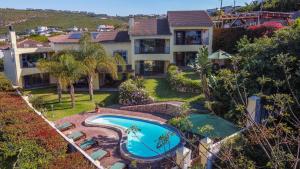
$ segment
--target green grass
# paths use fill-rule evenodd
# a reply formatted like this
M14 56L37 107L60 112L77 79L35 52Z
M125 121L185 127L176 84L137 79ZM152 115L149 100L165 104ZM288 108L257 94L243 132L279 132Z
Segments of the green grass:
M96 26L100 24L108 24L113 25L118 27L126 22L114 18L112 19L102 19L98 17L90 16L86 14L74 13L63 12L57 11L32 11L26 10L4 9L0 9L0 13L1 19L3 23L0 27L0 34L7 33L7 28L5 25L13 24L14 27L17 32L22 32L28 29L32 29L38 26L53 26L62 28L64 30L71 27L75 26L83 28L87 28L91 31L96 30Z
M185 93L177 92L171 89L166 79L164 78L152 78L150 79L145 79L145 86L147 91L149 91L151 96L157 101L179 101L186 102L189 104L194 104L203 100L204 98L204 96L202 95L189 93Z
M118 100L117 99L118 95L117 92L95 92L94 100L93 102L89 101L89 97L88 92L76 92L75 99L76 97L76 103L75 108L71 108L70 100L70 96L68 93L64 93L62 97L62 101L60 104L57 99L56 89L54 88L45 88L41 89L26 90L24 94L31 94L35 96L40 97L45 101L45 105L48 111L45 115L48 119L54 121L58 119L60 119L64 117L69 116L83 112L94 110L95 106L95 102L99 102L103 101L107 107L108 106L114 104L116 104ZM53 111L50 110L52 110L52 106L50 105L53 105Z
M199 78L199 76L196 72L188 70L186 71L184 71L182 72L184 77L188 78L192 80L196 81L200 83L201 81Z
M24 91L25 94L31 94L37 97L41 97L45 102L45 106L47 109L49 111L44 114L49 120L54 121L65 117L84 112L94 110L95 106L95 102L104 102L106 107L118 103L118 92L95 92L94 100L93 102L89 101L89 97L88 92L75 92L76 103L75 108L71 109L70 99L70 95L67 93L63 93L62 100L61 104L58 102L56 90L53 86L52 88L33 89ZM153 78L149 79L145 79L145 84L146 90L150 92L150 94L155 100L160 102L163 101L179 101L186 102L191 105L199 103L204 99L203 95L187 93L182 93L171 90L166 79L162 78Z

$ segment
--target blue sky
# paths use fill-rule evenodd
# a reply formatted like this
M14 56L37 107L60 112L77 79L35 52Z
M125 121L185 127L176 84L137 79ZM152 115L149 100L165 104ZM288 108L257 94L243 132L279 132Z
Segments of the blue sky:
M195 10L213 8L218 7L220 3L220 0L0 0L0 8L12 8L23 9L28 8L51 9L74 10L94 12L97 13L103 13L111 15L145 14L162 14L169 10ZM236 0L237 5L242 5L246 2L251 2L251 0ZM233 5L233 0L223 0L223 5Z

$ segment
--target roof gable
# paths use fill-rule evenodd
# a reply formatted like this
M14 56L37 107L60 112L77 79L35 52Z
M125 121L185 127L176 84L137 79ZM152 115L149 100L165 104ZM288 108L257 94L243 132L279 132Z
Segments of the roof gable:
M168 20L171 27L182 27L187 26L194 27L192 26L208 27L212 27L213 25L213 23L206 11L169 11L167 14Z
M146 19L138 19L134 21L133 26L131 30L130 34L134 36L145 36L162 35L171 35L169 27L168 20L165 18L161 19L155 18L148 18Z

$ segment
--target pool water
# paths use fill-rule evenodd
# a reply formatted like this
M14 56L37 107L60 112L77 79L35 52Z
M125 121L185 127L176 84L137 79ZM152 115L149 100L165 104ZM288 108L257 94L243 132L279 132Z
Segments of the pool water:
M149 121L126 117L118 116L99 116L90 121L93 123L100 124L117 126L126 129L130 128L133 126L137 127L140 130L134 133L132 132L128 133L128 138L126 147L129 152L130 153L136 156L145 158L149 158L157 156L167 152L178 145L180 142L180 138L179 134L166 126L157 123L153 123ZM171 133L169 140L165 145L160 148L156 148L159 140L159 137Z

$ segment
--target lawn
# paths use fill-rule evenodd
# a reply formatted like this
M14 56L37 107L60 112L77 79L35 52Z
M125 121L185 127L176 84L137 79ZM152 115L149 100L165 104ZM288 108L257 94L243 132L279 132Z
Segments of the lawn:
M62 97L62 101L60 104L57 99L56 89L54 88L44 88L42 89L38 89L28 90L24 92L27 94L31 94L35 96L40 97L45 101L45 105L48 111L45 115L49 120L53 120L54 121L58 119L76 114L87 111L92 111L95 107L95 102L104 102L106 106L113 105L111 104L116 104L118 100L117 101L118 93L116 92L95 92L94 101L89 101L89 96L87 92L76 92L75 99L76 97L76 105L74 109L71 108L70 100L70 96L68 93L64 93Z
M196 72L189 70L184 71L182 72L184 77L188 78L194 81L196 81L200 83L201 81L198 74Z
M90 111L95 108L95 102L104 102L106 106L110 106L118 103L118 92L95 92L94 100L93 102L89 101L89 97L88 92L75 92L76 104L74 109L71 108L70 100L70 96L68 93L64 93L62 97L62 101L60 104L57 99L57 95L55 87L50 88L34 89L25 91L25 94L31 94L37 97L41 97L44 101L48 112L45 113L45 115L48 119L53 121L69 116L83 112ZM179 101L186 102L192 105L199 103L203 100L203 95L187 93L182 93L174 91L169 87L166 79L162 78L152 78L150 79L145 79L145 86L147 91L149 91L151 96L157 101Z
M152 78L150 79L145 79L145 86L147 91L149 91L151 96L157 101L179 101L186 102L192 104L194 104L203 100L204 98L204 96L202 95L189 93L185 93L177 92L171 89L166 79L164 78Z

